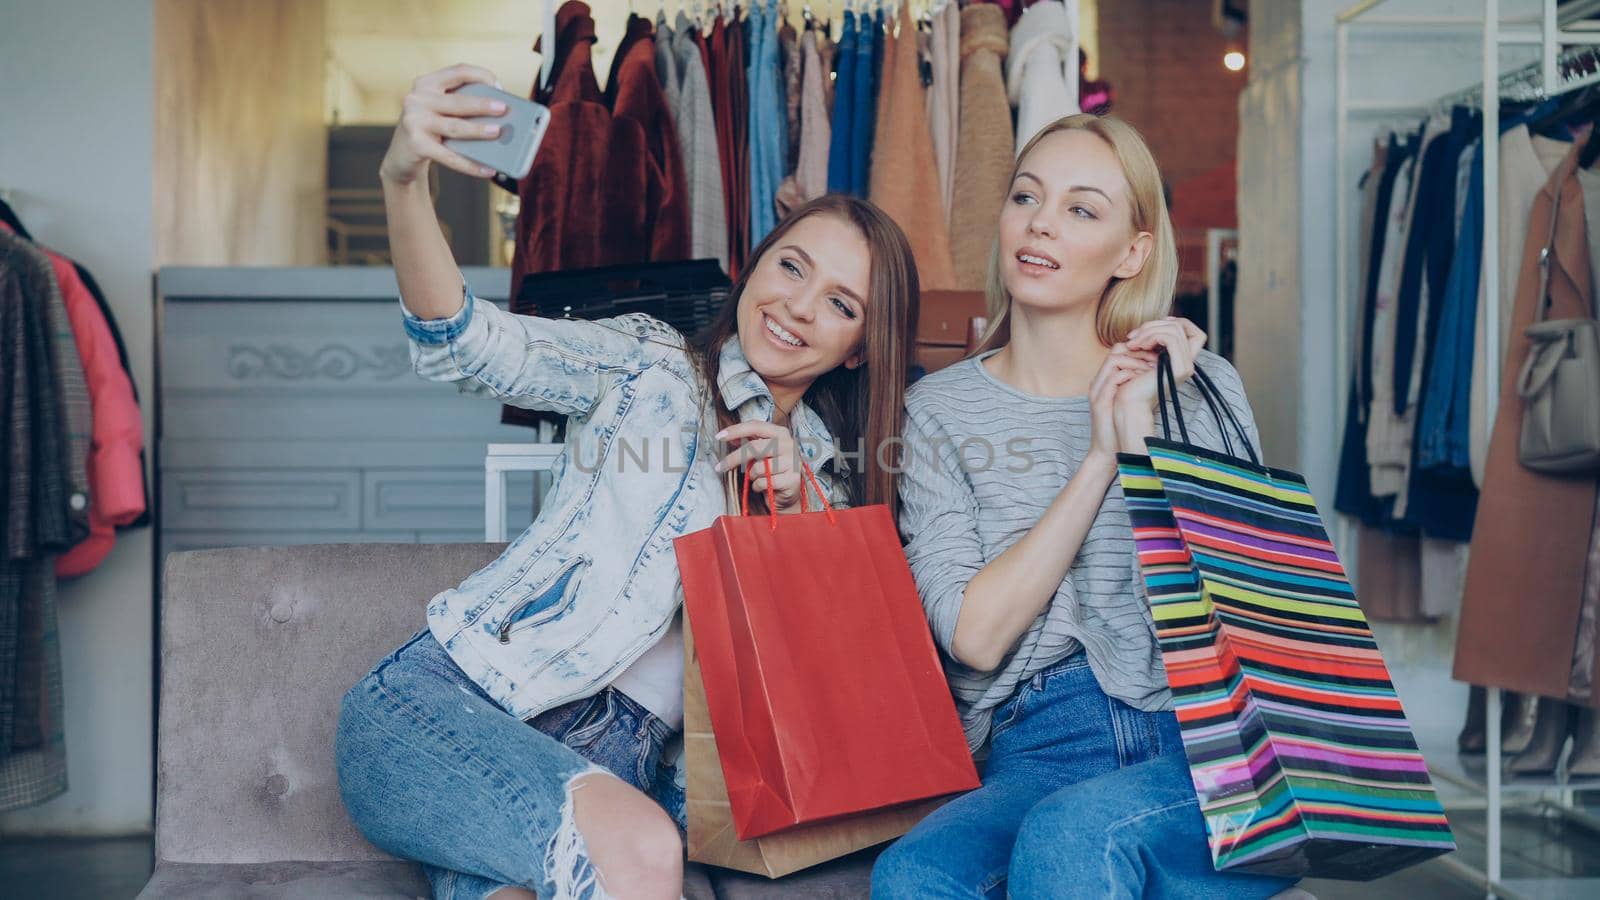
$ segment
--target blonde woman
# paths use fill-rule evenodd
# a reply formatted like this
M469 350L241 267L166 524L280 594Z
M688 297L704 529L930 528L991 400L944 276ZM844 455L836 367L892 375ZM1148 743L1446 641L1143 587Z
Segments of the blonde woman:
M1155 421L1157 350L1170 353L1185 409L1201 409L1202 397L1189 380L1197 363L1215 381L1254 444L1259 438L1237 374L1227 362L1203 349L1204 335L1188 321L1167 317L1177 276L1176 250L1155 161L1136 130L1116 120L1080 114L1056 121L1031 140L1017 160L988 269L990 328L977 355L917 382L907 397L907 469L901 477L901 523L911 564L973 752L983 758L984 786L942 807L883 855L874 869L873 897L1267 897L1286 887L1286 880L1215 873L1140 580L1130 525L1116 477L1117 452L1142 453ZM1191 440L1219 450L1224 445L1211 416L1189 414Z

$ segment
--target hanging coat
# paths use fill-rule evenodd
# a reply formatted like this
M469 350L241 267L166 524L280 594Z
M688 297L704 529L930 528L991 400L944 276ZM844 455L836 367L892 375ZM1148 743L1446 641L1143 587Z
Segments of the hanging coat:
M722 168L725 215L728 227L729 276L736 279L743 268L750 249L749 236L749 146L747 130L748 98L745 76L745 47L743 30L737 21L729 22L719 17L707 42L706 62L710 77L710 89Z
M960 9L956 3L948 3L932 17L929 39L929 56L931 84L927 93L929 127L933 141L943 207L948 217L954 201L955 159L959 130Z
M1047 0L1028 7L1017 22L1011 33L1011 52L1007 60L1007 81L1010 104L1017 108L1016 152L1019 156L1029 140L1052 121L1078 112L1078 44L1075 25L1063 3Z
M875 143L870 178L870 199L901 226L910 242L923 289L951 289L955 281L948 234L941 224L947 221L939 190L930 189L929 174L938 171L927 115L926 91L920 76L916 30L907 4L901 6L898 34L885 35L882 91L878 99Z
M795 176L800 202L809 201L827 192L831 127L826 85L831 79L823 61L817 29L807 29L801 38L802 74L801 97L801 119L799 153ZM825 44L827 40L825 36L819 39Z
M605 211L602 231L607 265L657 261L675 261L689 258L691 242L688 194L677 133L656 69L656 55L650 24L641 20L643 32L629 46L617 70L611 122L606 141Z
M604 96L608 107L614 107L623 81L621 73L629 52L638 41L654 38L654 26L649 20L630 11L626 21L623 35L612 57L611 69L608 74Z
M1523 468L1517 455L1524 408L1515 386L1531 345L1524 331L1534 320L1538 304L1539 260L1554 212L1557 216L1554 249L1550 259L1548 318L1552 320L1593 316L1594 295L1585 222L1584 195L1575 173L1579 148L1575 145L1534 200L1500 382L1500 396L1475 523L1456 646L1453 677L1461 681L1553 697L1567 696L1584 586L1587 557L1596 500L1596 484L1592 478L1557 478Z
M852 106L853 121L850 136L851 174L850 194L860 197L867 197L870 189L870 164L873 146L876 139L877 108L881 79L885 31L881 9L874 16L862 15L858 24L859 31L856 46L856 73L853 85L855 95Z
M676 135L656 71L649 23L637 18L630 23L630 36L616 62L614 81L603 95L596 80L591 53L596 31L587 4L570 0L556 13L556 64L549 89L539 96L550 109L550 121L529 175L522 180L510 295L516 298L522 277L533 272L686 258L690 244L687 193Z
M77 577L92 571L108 555L115 542L115 530L138 521L146 511L144 482L142 418L130 377L120 362L118 347L109 324L73 262L49 250L42 250L52 266L84 377L92 415L86 469L88 489L87 520L89 535L55 560L57 577Z
M685 171L690 219L690 259L716 259L725 272L728 267L728 236L721 166L714 115L698 31L686 16L679 12L676 30L663 27L656 38L657 68L675 127Z
M784 94L784 76L778 44L779 36L776 26L776 11L757 5L750 10L749 29L751 40L747 82L749 94L748 131L750 142L750 243L756 245L777 225L775 198L785 175L788 143L787 104Z
M838 68L834 82L835 99L832 108L832 120L827 175L827 188L829 192L849 193L854 182L852 146L855 123L854 105L856 97L855 82L857 75L857 43L860 36L857 17L852 11L846 10L840 39L837 49Z
M802 63L797 33L789 21L783 20L778 33L780 59L783 72L783 94L785 102L786 146L782 176L792 173L797 165L799 148Z
M516 297L523 276L563 268L601 266L611 261L601 239L601 221L605 209L606 156L603 151L612 119L595 76L591 51L596 36L587 5L573 0L558 9L554 39L556 60L549 87L535 98L550 108L549 124L528 176L521 180L519 190L521 203L517 221L510 296ZM513 306L514 313L535 311ZM540 40L548 44L548 34Z
M984 290L990 251L998 231L998 219L1007 190L1014 157L1011 119L1001 67L1009 46L1004 11L993 4L978 3L960 10L961 34L960 106L953 208L950 212L950 241L958 290Z
M1483 361L1503 359L1509 334L1511 313L1517 293L1521 257L1525 247L1533 202L1570 149L1570 142L1532 134L1526 124L1507 129L1500 139L1499 192L1499 232L1501 283L1491 287L1480 279L1480 296L1475 332L1472 375L1469 404L1469 456L1474 482L1482 488L1490 437L1491 420L1487 404L1487 370ZM1486 345L1489 315L1497 316L1498 346L1491 352Z
M5 463L0 469L0 812L38 804L67 790L58 629L56 624L54 558L86 534L86 497L75 495L82 487L91 426L81 415L90 408L86 385L70 335L51 265L28 241L0 230L0 383L6 408Z

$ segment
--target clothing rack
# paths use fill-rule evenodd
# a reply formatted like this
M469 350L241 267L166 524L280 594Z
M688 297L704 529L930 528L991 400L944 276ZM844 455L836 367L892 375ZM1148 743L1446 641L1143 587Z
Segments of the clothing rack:
M1388 0L1363 0L1337 14L1335 37L1336 96L1335 187L1336 242L1335 271L1335 360L1334 405L1338 422L1345 422L1345 405L1352 372L1350 325L1353 306L1349 225L1349 195L1352 191L1345 173L1350 112L1373 112L1422 115L1460 103L1475 103L1481 107L1483 136L1483 234L1480 279L1490 287L1490 302L1497 302L1503 262L1499 257L1499 198L1499 115L1502 102L1527 102L1555 97L1600 81L1600 34L1587 19L1600 4L1580 3L1558 13L1557 0L1543 0L1541 15L1501 18L1499 0L1483 0L1483 16L1367 15ZM1421 103L1355 100L1350 97L1348 55L1351 28L1378 29L1482 29L1482 78L1461 90ZM1580 785L1546 778L1505 785L1501 769L1501 688L1487 687L1487 765L1483 782L1430 763L1433 777L1484 794L1487 819L1486 867L1480 871L1451 854L1440 860L1484 885L1488 897L1559 896L1549 892L1550 880L1505 880L1502 873L1502 816L1506 792L1559 795L1553 806L1567 817L1597 827L1600 822L1575 807L1574 794L1579 788L1600 788L1600 780ZM1540 60L1504 74L1498 70L1501 46L1532 45L1540 48ZM1500 399L1500 366L1488 365L1485 401L1492 421ZM1554 883L1575 891L1572 896L1600 896L1600 879L1564 879ZM1499 316L1484 316L1485 346L1493 354L1500 345ZM1339 543L1349 549L1354 532L1349 517L1339 517Z

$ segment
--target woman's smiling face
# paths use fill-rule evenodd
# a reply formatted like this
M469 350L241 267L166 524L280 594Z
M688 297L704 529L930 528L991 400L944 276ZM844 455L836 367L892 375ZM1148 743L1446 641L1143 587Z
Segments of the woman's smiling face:
M819 212L795 223L780 241L755 262L740 297L737 318L739 343L752 368L766 381L776 397L780 392L798 397L819 377L842 364L854 369L861 364L872 262L865 239L853 225L834 215Z

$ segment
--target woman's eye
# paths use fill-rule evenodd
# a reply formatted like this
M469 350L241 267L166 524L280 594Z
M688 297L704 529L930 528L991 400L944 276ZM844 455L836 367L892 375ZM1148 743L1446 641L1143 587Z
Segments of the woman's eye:
M1092 210L1082 206L1074 206L1069 209L1076 217L1083 218L1092 219L1096 218Z
M835 297L830 299L839 311L849 319L856 319L856 314L845 301Z
M789 274L799 277L801 273L798 265L786 258L780 260L780 264Z
M1032 195L1025 192L1018 192L1012 195L1012 202L1020 205L1032 201Z

